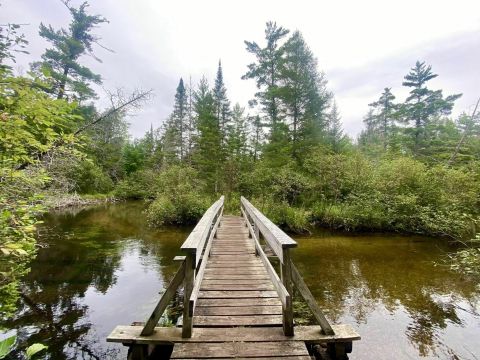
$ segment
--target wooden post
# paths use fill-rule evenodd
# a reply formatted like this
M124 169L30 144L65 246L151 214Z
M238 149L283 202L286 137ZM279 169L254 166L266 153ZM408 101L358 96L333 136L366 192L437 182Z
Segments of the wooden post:
M293 313L293 307L292 303L293 295L293 291L291 277L291 263L289 249L284 247L283 252L283 263L281 263L281 269L282 281L289 295L288 301L283 311L283 328L285 336L294 336Z
M146 345L135 344L129 346L128 354L127 356L127 360L146 360L148 356L148 346Z
M257 240L259 243L260 245L260 233L258 225L254 223L253 227L255 234L255 236ZM257 256L259 255L258 250L255 246L255 255Z
M190 316L190 297L194 286L195 274L195 253L190 253L186 256L185 265L184 293L183 306L183 313L182 336L184 338L190 338L192 335L193 321L193 317Z

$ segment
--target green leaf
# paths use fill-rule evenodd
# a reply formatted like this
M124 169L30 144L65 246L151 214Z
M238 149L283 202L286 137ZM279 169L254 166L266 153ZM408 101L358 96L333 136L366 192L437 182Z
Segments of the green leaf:
M32 359L34 355L48 348L49 347L40 343L34 343L26 349L26 355L27 359Z
M11 351L14 344L16 340L16 334L5 339L0 341L0 359L4 359Z

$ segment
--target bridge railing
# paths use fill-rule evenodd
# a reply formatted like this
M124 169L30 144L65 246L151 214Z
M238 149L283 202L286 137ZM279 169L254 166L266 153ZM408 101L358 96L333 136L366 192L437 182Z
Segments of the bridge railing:
M193 325L193 314L201 283L212 243L212 240L216 233L223 212L224 202L224 196L221 196L205 213L180 248L186 255L174 258L181 261L181 265L157 304L154 310L145 324L140 335L147 336L153 334L155 327L178 289L183 282L184 286L183 313L182 337L187 338L191 337Z
M283 310L283 324L284 334L288 336L294 336L292 296L293 298L293 284L306 302L325 335L334 335L334 331L326 318L299 272L291 259L290 249L295 248L297 243L250 203L246 198L241 197L241 212L246 221L249 232L255 243L256 253L261 259L268 272L281 301ZM260 242L261 236L265 242L279 260L281 280L278 276L265 253Z

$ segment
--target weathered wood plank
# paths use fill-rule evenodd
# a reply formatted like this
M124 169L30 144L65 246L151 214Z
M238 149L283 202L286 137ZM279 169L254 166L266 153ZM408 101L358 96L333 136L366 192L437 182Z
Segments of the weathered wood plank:
M182 337L191 337L193 324L192 319L189 314L190 314L190 297L194 286L195 274L194 270L195 258L195 254L190 253L186 256L185 265L184 287L183 308L183 316Z
M205 274L204 276L204 280L269 280L269 278L268 274L223 274L216 273L212 274Z
M279 357L278 356L272 357L247 357L249 358L241 357L236 357L233 359L240 360L266 360L271 359L292 360L311 360L313 359L309 356L305 355L301 356L289 356L283 357L285 356ZM229 360L233 358L231 358L213 358L216 360ZM198 359L194 359L182 358L182 360L196 360Z
M221 327L244 326L282 326L282 315L247 315L243 316L239 316L194 316L193 320L195 327Z
M251 306L255 305L259 306L282 305L278 298L241 298L235 299L229 298L225 299L211 298L203 298L198 300L197 306Z
M200 288L203 291L232 291L259 290L263 291L265 290L272 291L276 290L275 289L272 284L215 284L210 284L203 282Z
M257 279L204 279L202 284L205 285L221 285L219 284L228 285L271 285L271 282L269 280Z
M229 358L244 357L270 357L293 356L307 356L308 352L304 343L296 341L287 341L283 342L262 342L264 343L253 342L233 343L235 342L223 343L188 343L176 344L170 359L192 358L196 358L200 359L225 357Z
M245 298L278 298L276 291L254 291L256 290L248 291L234 291L236 292L228 291L205 291L201 290L198 297L203 299L207 298L226 299L232 298L236 299Z
M246 268L232 268L228 269L210 268L206 268L205 271L205 275L210 274L208 275L219 274L217 275L223 274L221 275L231 274L242 275L240 274L247 275L268 275L266 270L261 268L254 268L250 269Z
M221 306L217 307L196 307L195 315L211 316L236 315L282 315L282 306L240 306L236 307L234 306L230 307Z
M272 341L278 342L287 341L302 341L310 343L350 342L360 340L360 336L352 326L347 324L342 324L338 325L331 325L336 335L326 335L322 333L320 326L295 326L295 334L292 338L284 336L282 328L277 327L267 328L260 327L256 328L231 328L227 331L223 328L196 328L191 338L182 338L180 328L170 327L156 327L152 335L147 337L141 336L142 326L117 326L107 338L107 342L113 342L129 344L133 343L144 344L170 344L174 342L183 343L188 342L192 343L203 342L224 342L233 341L237 342L248 341L259 341L257 342Z

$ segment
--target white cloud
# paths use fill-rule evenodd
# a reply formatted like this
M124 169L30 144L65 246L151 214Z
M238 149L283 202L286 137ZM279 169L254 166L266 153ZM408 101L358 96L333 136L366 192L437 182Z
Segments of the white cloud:
M156 95L151 103L132 120L131 134L139 136L152 125L157 126L166 118L171 110L175 88L181 75L186 81L191 74L194 83L204 74L213 81L218 59L222 59L225 79L231 101L245 104L252 97L255 90L253 82L239 80L251 58L244 48L243 40L263 41L265 21L272 20L292 30L299 29L319 60L319 67L324 70L338 101L346 131L355 136L361 129L361 120L367 109L367 104L376 98L385 86L392 86L399 99L403 99L401 84L402 78L418 58L426 60L440 76L434 83L435 87L444 88L446 93L466 92L456 108L460 111L469 106L479 94L480 70L474 63L479 57L480 3L476 0L443 1L425 0L406 0L399 2L375 0L353 1L277 1L271 0L219 1L91 0L91 11L106 16L111 22L96 29L104 44L116 51L112 54L99 48L97 52L103 63L86 60L91 67L103 76L106 89L121 86L127 89L140 88L154 88ZM68 25L68 13L58 0L4 0L0 11L0 22L15 22L30 23L26 30L30 43L31 56L20 58L19 63L25 68L32 59L38 59L47 44L37 36L39 21L58 27Z

